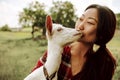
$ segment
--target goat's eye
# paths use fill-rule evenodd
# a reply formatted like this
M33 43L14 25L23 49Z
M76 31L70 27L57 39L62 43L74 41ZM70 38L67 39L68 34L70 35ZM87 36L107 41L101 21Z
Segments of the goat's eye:
M57 31L59 32L63 30L62 28L58 28Z

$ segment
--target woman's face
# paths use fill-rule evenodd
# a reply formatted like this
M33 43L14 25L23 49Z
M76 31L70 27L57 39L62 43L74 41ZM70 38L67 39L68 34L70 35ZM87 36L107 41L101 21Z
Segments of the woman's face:
M90 43L95 41L96 37L96 33L98 21L97 9L93 8L89 8L91 9L86 10L78 20L76 23L75 28L76 30L80 30L83 34L83 35L79 41L81 42Z

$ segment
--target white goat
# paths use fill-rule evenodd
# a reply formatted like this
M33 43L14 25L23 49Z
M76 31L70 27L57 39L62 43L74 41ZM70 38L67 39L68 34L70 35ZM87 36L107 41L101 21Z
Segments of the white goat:
M54 75L56 76L52 79L49 78L50 76L56 72L56 74L58 70L61 62L62 53L63 51L63 47L67 44L79 39L81 36L81 32L79 31L74 30L76 29L66 28L59 24L54 24L53 25L52 20L50 16L47 16L46 19L46 34L48 41L48 54L46 63L44 64L45 65L37 69L27 76L24 80L57 80L57 74Z

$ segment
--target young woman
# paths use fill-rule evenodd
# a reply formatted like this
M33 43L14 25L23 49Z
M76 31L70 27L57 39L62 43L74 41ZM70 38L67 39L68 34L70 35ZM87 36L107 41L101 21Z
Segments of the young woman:
M116 19L114 13L107 7L95 4L91 4L93 5L88 6L85 10L81 17L80 17L76 23L75 29L80 31L84 34L83 35L80 40L77 41L65 47L63 52L62 55L62 60L58 73L58 80L112 80L112 77L114 73L116 66L116 62L114 58L106 46L106 45L112 38L114 34L116 26ZM46 60L47 54L47 52L45 52L45 53L40 59L38 62L38 63L34 69L34 70L44 64ZM94 44L100 45L99 46L99 48L95 51L93 51L93 48Z

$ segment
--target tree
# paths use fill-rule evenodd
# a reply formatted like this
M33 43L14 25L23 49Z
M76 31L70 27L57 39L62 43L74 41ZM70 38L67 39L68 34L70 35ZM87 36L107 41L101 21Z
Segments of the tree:
M58 1L57 2L53 2L53 5L55 6L51 7L50 12L54 22L57 23L62 24L67 27L74 27L75 26L75 22L77 18L76 17L75 12L75 8L74 10L73 4L67 1L66 2Z
M24 27L26 27L31 26L33 31L32 30L32 34L34 31L34 27L38 27L42 29L43 29L43 34L45 34L45 30L44 32L45 28L45 24L46 12L44 11L45 9L44 4L41 4L37 1L30 3L28 8L24 8L23 10L24 11L20 13L19 18L19 23Z
M7 24L3 25L0 29L0 31L11 31L11 30L8 25L9 24Z

